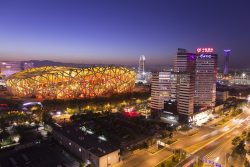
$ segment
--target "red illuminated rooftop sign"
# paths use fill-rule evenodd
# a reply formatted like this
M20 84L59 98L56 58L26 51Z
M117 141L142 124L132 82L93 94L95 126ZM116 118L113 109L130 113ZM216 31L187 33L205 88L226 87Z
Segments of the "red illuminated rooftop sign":
M0 104L0 107L7 107L9 105L5 104Z
M197 52L200 53L212 53L214 49L212 48L197 48Z

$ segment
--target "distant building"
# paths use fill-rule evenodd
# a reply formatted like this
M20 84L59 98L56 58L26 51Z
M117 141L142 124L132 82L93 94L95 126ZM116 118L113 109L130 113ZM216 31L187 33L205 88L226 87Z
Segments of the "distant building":
M52 132L53 138L59 142L59 144L63 145L65 147L73 154L82 160L91 164L96 167L106 167L111 166L119 162L120 160L120 150L116 147L111 144L104 136L98 136L94 134L94 132L87 128L83 126L77 125L68 125L62 126L58 124L53 124L52 127Z
M13 74L21 71L24 70L31 68L35 67L33 66L35 65L31 62L27 62L15 61L0 61L0 74L5 75L3 76L7 77Z
M144 55L141 55L139 59L139 64L137 73L136 78L136 83L149 84L150 84L152 75L151 72L146 72L145 69L145 63L146 59Z
M216 101L223 102L225 102L229 97L229 91L216 91Z
M145 71L145 63L146 59L144 55L141 55L139 59L139 63L138 72L139 74L144 75Z
M154 113L155 112L160 111L164 109L164 101L171 100L171 99L174 100L176 99L176 95L175 90L176 92L176 75L173 73L169 71L167 72L157 72L152 74L151 89L151 101L150 106Z
M152 74L151 72L145 72L144 75L141 75L137 73L136 76L136 82L135 80L136 84L141 84L139 83L146 85L150 85L151 84Z
M22 70L31 69L29 68L34 68L34 63L32 62L22 62Z
M224 76L227 76L229 73L229 58L231 50L224 50L225 55L224 62L224 71L223 72Z
M4 76L0 74L0 90L5 89L6 89L5 78Z
M21 71L22 70L21 67L21 62L17 61L0 61L0 73L6 77L7 77L13 74Z
M250 85L250 80L248 75L244 72L240 74L235 74L232 78L232 80L230 82L231 84L236 85Z
M217 76L217 81L220 85L233 86L239 86L250 85L250 73L247 71L240 71L236 72L234 74L230 74L226 76L225 77L223 73L223 76Z

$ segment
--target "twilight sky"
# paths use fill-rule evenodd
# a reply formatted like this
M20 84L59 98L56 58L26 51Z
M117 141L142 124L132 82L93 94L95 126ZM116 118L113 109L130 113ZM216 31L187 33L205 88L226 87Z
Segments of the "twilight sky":
M140 55L144 53L148 64L162 64L171 65L174 56L178 47L186 48L190 51L194 51L198 47L213 47L220 57L220 62L222 62L224 48L232 50L230 61L233 67L248 67L250 60L249 50L250 46L250 0L112 0L11 0L0 0L0 60L46 60L44 59L66 62L80 63L137 64Z

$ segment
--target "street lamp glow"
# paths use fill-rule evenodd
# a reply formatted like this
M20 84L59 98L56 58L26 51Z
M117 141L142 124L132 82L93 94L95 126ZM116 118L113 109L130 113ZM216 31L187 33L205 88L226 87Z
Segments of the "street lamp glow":
M250 101L250 94L247 99L248 101L249 103Z
M246 77L246 73L242 73L242 77L245 78Z
M61 113L62 112L58 111L57 110L56 115L61 115Z

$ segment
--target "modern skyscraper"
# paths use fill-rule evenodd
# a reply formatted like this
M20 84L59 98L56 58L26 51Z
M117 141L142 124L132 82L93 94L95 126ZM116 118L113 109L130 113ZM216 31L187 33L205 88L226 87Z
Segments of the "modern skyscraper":
M145 84L147 85L151 83L151 76L152 78L151 72L146 72L145 69L145 63L146 59L144 55L141 55L139 59L139 64L137 73L136 78L136 83Z
M177 87L176 91L177 111L179 115L179 121L185 123L191 122L193 113L194 111L194 91L195 79L194 81L195 75L195 68L196 54L192 53L188 53L185 49L181 49L179 48L177 52L177 55L174 67L174 71L176 72L177 76Z
M177 77L177 87L176 91L177 93L177 110L179 117L179 121L183 123L187 123L192 122L192 118L194 111L194 87L193 76L189 73L179 73Z
M176 98L176 92L175 94L176 88L176 75L169 71L167 72L156 72L152 74L151 91L151 101L150 105L152 110L156 111L160 111L164 109L164 101L171 100L175 100Z
M229 49L225 50L224 51L225 55L224 64L224 71L223 72L224 76L228 75L229 70L228 72L229 64L229 58L231 50L227 50Z
M139 59L139 62L138 73L143 76L145 73L145 61L146 59L144 55L141 55Z
M174 66L174 71L178 73L180 72L181 73L183 72L193 74L195 73L195 68L196 54L192 53L188 53L186 49L184 49L178 48L177 55Z
M184 49L178 49L177 55L175 63L174 70L178 74L177 81L177 88L176 92L177 96L177 108L180 115L180 121L184 122L188 122L192 121L192 115L203 111L210 108L213 108L215 104L216 92L216 85L217 63L217 55L213 53L213 48L199 48L196 53L189 53Z
M197 52L196 56L195 71L195 91L194 98L195 112L199 112L208 108L214 107L215 106L216 94L216 85L217 65L217 54L215 54L211 52Z

